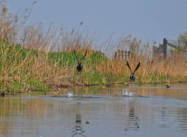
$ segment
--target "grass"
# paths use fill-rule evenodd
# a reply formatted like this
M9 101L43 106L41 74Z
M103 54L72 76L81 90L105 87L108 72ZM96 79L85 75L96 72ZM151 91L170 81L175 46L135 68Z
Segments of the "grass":
M41 91L45 92L49 90L54 90L65 87L100 85L111 85L119 83L124 84L128 83L130 72L126 65L126 61L125 60L109 58L102 52L94 50L95 45L90 40L79 33L73 32L53 32L49 31L47 32L40 30L41 26L34 25L30 27L20 29L17 25L17 16L13 16L9 13L2 13L8 10L0 9L0 32L0 92L3 92L7 94L14 94L18 92L31 91ZM134 70L138 62L141 62L141 68L136 72L137 80L134 82L138 84L149 83L160 83L180 81L187 81L187 62L186 57L179 53L175 53L166 59L161 59L151 58L148 49L148 45L143 45L143 46L147 46L143 49L145 54L139 54L142 53L142 45L137 39L121 40L125 43L118 42L122 45L127 45L127 48L132 49L133 53L133 56L129 57L128 60ZM77 61L84 57L86 50L88 55L81 61L84 67L83 72L76 72ZM4 4L2 7L6 8ZM72 52L76 50L76 53Z
M30 91L46 91L54 89L54 87L64 87L61 85L73 86L108 85L118 84L119 83L123 84L128 83L130 73L124 61L118 60L113 60L106 57L103 53L96 51L92 49L79 49L75 54L73 51L55 52L44 52L37 50L23 48L22 45L18 44L15 45L1 39L0 44L0 85L0 91L9 94L13 94L17 92ZM182 57L178 57L179 61L173 64L173 60L164 60L151 64L147 63L144 59L139 58L140 62L141 62L141 66L137 73L137 79L135 83L139 84L148 83L160 83L176 81L187 81L187 75L184 75L186 63L185 65L184 61L185 61ZM88 50L88 54L83 62L84 66L84 71L80 73L76 72L77 58L82 58L84 54L85 50ZM137 65L137 58L128 59L133 68ZM179 67L181 71L177 71Z

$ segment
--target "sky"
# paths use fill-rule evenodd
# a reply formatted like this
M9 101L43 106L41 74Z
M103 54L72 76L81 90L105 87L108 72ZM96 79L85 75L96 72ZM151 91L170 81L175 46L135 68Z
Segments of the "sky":
M35 23L41 23L45 26L49 26L51 24L62 26L68 30L74 29L78 29L83 32L89 33L93 38L94 40L102 42L106 40L111 37L116 39L124 36L132 35L146 42L158 41L156 42L160 43L164 37L170 40L176 40L179 34L187 31L187 0L38 0L37 4L32 7L33 0L7 0L9 9L14 12L23 12L25 8L32 8L32 13L30 18L30 22ZM84 23L80 27L80 22Z

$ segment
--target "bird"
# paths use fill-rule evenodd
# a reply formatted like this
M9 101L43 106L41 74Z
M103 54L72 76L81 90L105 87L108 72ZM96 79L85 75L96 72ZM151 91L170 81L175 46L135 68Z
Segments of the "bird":
M77 72L82 72L83 68L83 66L82 62L85 58L87 54L87 49L85 52L83 57L82 58L78 58L74 49L74 55L76 59L77 63L77 64L76 68Z
M77 70L77 72L81 72L83 69L83 65L79 62L76 68Z
M170 88L170 85L167 84L166 86L165 84L166 88Z
M131 73L129 78L131 81L135 81L136 79L136 78L135 74L137 70L138 70L140 66L140 61L133 72L130 66L128 60L126 64L129 69Z
M5 92L0 92L0 97L5 97Z

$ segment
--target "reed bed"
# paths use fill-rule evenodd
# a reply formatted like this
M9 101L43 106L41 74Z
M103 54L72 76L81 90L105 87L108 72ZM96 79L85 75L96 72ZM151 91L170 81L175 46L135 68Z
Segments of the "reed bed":
M117 84L128 84L130 72L127 67L125 58L124 60L115 59L107 57L106 54L96 50L92 47L95 47L93 41L84 36L77 31L73 30L69 32L65 32L61 29L60 31L54 27L49 27L48 31L43 31L41 26L37 24L32 26L26 26L22 28L18 27L24 23L18 20L23 20L22 18L10 13L4 4L0 2L0 93L4 92L7 94L13 94L19 92L57 90L74 86L108 85ZM154 58L149 55L152 55L145 50L152 45L144 44L136 39L122 39L117 45L121 47L123 45L129 48L134 55L127 59L134 69L139 61L141 66L136 75L138 79L134 82L140 84L147 83L182 82L187 82L187 62L186 57L182 54L174 54L165 59ZM76 71L77 58L82 58L86 51L87 53L85 58L82 62L84 68L81 73ZM147 46L146 49L142 47ZM103 47L108 47L104 45Z

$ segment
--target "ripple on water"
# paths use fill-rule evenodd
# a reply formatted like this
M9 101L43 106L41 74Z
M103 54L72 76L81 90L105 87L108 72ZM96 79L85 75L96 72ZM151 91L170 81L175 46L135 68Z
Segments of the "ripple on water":
M25 136L29 137L34 136L53 137L71 137L73 134L76 137L80 136L91 137L122 137L126 136L131 137L177 137L175 136L183 137L187 137L187 100L181 100L164 96L134 96L130 97L119 94L111 95L85 95L77 96L73 94L73 96L44 96L18 97L7 97L0 100L0 137L7 137L11 136L18 137ZM14 129L12 130L6 130L8 129Z

